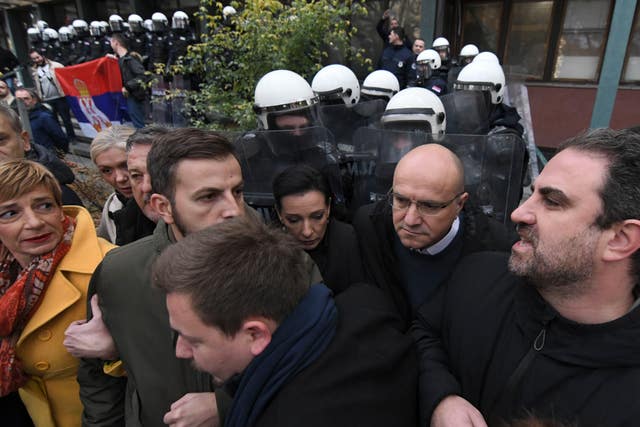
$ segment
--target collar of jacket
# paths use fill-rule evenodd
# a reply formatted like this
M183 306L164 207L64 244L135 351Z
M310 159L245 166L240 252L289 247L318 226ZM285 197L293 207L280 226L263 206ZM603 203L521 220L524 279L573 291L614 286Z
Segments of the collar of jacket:
M76 219L76 225L70 250L60 262L40 304L27 324L20 337L17 345L24 341L29 335L57 315L78 301L83 294L68 278L69 274L77 273L90 276L102 259L104 255L97 237L93 221L89 213L84 208L77 206L64 206L64 213Z
M544 346L538 352L560 362L592 369L603 368L639 366L640 342L637 337L640 332L640 307L636 307L618 319L603 324L583 324L564 318L549 304L542 297L533 285L527 283L518 277L514 285L518 287L515 294L516 321L527 338L532 344L541 331L545 330Z

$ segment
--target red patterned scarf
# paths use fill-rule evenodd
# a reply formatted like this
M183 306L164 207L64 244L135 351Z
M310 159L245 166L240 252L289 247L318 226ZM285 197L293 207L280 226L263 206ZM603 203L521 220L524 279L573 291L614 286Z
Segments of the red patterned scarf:
M53 251L33 258L31 262L26 268L20 269L19 265L12 254L0 245L0 396L5 396L11 392L15 391L25 383L27 378L16 355L16 344L25 326L39 305L50 281L59 263L70 249L75 226L75 219L65 216L63 222L64 235L61 241Z

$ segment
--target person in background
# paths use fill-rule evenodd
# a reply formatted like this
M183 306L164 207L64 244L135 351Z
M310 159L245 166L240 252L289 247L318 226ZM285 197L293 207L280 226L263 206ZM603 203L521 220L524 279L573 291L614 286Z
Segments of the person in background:
M79 427L82 410L76 376L79 361L68 353L62 344L65 329L71 322L85 317L87 289L92 273L104 256L113 246L96 235L92 218L84 208L77 206L62 207L62 194L56 178L44 166L32 161L21 159L0 162L0 395L4 399L19 391L20 397L26 407L35 427L65 426ZM2 412L3 424L9 422L11 415Z
M24 103L29 112L29 118L34 142L54 152L69 153L69 141L59 124L50 111L41 103L38 95L35 90L23 87L17 89L15 94L16 98Z
M17 107L14 95L11 92L10 88L5 80L0 80L0 104L10 107L15 110L17 110Z
M386 70L392 72L398 80L400 85L400 89L405 88L409 80L411 80L411 75L413 60L413 52L403 44L404 31L401 27L397 27L390 30L388 38L389 44L383 51L378 64L378 69Z
M376 26L376 30L383 42L385 47L389 46L389 35L390 31L397 28L401 28L400 23L397 17L391 15L391 11L387 8L383 13L382 17ZM405 34L402 39L403 44L409 49L412 50L412 43Z
M32 64L31 71L33 80L36 85L36 91L40 99L44 102L50 105L55 115L61 119L65 128L67 139L74 140L76 137L71 119L71 112L63 91L58 81L54 69L64 67L61 63L53 61L43 56L37 50L32 49L29 53Z
M36 161L44 166L53 173L62 189L62 201L63 205L75 205L82 206L83 204L81 200L78 196L68 185L73 183L75 180L74 172L60 159L52 152L40 145L30 143L28 133L23 130L18 114L10 108L0 105L0 161L10 159L25 159Z
M144 111L144 102L147 97L147 91L144 78L145 70L143 65L138 57L130 53L128 47L128 42L122 33L114 33L111 37L110 43L113 50L117 56L120 68L123 88L122 91L127 101L127 110L135 128L143 128L145 124L144 119L145 115Z
M102 237L116 244L118 227L114 220L116 212L120 211L133 196L133 192L127 165L126 139L136 132L134 128L123 126L112 126L102 131L93 139L90 149L90 157L98 169L102 177L115 190L105 202L97 232L98 236Z
M281 223L311 257L319 268L325 284L337 295L352 284L365 281L358 243L353 227L349 224L331 218L331 194L327 180L318 170L306 165L297 165L284 170L274 179L273 190L277 213Z

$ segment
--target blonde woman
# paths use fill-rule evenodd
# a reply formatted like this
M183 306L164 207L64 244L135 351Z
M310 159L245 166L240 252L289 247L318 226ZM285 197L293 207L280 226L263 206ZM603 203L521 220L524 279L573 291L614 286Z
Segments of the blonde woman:
M113 243L117 241L117 226L114 213L122 209L133 195L127 165L126 141L135 131L133 127L121 126L112 126L102 131L93 139L90 149L90 155L91 159L98 169L104 181L108 183L115 190L108 198L104 205L100 223L97 230L98 236L103 237Z

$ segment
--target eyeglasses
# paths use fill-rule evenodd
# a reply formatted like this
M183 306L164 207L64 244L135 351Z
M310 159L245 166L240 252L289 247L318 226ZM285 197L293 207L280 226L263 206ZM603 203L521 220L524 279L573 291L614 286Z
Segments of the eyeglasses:
M398 193L396 193L391 190L387 196L388 203L394 210L401 211L407 211L414 202L419 215L424 216L433 216L439 214L443 209L447 207L462 195L465 193L463 191L457 194L451 199L445 202L423 201L418 201L410 199Z

